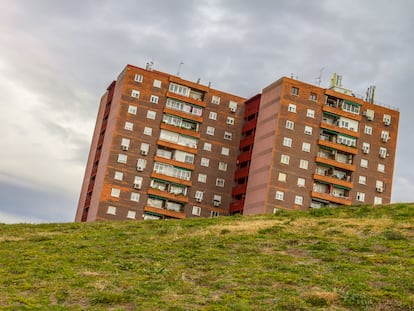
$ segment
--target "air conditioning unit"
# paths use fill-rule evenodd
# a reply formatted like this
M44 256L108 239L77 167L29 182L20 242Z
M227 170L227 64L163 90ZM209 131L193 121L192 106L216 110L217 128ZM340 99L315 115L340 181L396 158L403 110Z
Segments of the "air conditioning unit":
M386 158L386 154L382 153L378 156L380 156L380 158Z
M128 150L128 146L124 145L122 145L122 149L123 151L127 151Z
M197 200L195 201L199 203L202 202L202 198L198 197L194 199Z
M363 113L363 116L367 116L367 111L363 111L362 115Z
M384 125L389 126L390 125L390 121L389 120L385 120L384 123Z
M148 153L149 152L145 150L141 150L141 154L143 155L147 155Z
M237 108L235 107L230 107L230 111L234 113L235 113Z
M220 201L215 201L217 200L213 201L213 205L216 207L219 207L221 203Z
M364 154L368 154L369 153L369 149L368 148L364 148L363 151Z
M382 136L382 141L385 142L387 142L389 139L389 137L384 136L383 138Z
M137 166L137 171L138 171L142 172L144 169L144 167L142 166Z
M132 186L136 189L141 189L141 184L135 184Z
M376 187L376 190L377 192L382 193L383 192L383 188L378 187L377 189Z
M356 130L352 127L350 127L349 130L354 131Z
M367 119L368 121L372 121L373 120L373 116L371 115L367 115Z

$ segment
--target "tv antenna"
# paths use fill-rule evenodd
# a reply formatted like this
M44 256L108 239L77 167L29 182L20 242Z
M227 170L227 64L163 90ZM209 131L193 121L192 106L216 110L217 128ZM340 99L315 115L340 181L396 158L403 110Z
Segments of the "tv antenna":
M185 64L184 63L182 60L178 65L177 76L181 75L180 74L181 65Z
M318 86L320 86L322 79L322 73L325 68L326 67L322 67L320 70L319 76L316 78L315 78L316 80L316 84L317 82Z

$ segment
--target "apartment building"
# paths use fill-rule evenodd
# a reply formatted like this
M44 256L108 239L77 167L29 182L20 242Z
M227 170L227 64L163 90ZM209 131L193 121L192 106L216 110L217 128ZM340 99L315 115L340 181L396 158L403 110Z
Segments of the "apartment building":
M280 79L263 89L261 97L252 152L248 159L250 165L247 184L243 202L233 198L244 214L253 214L272 213L280 209L298 209L305 210L330 206L368 204L385 204L390 203L399 117L398 110L373 103L373 96L363 99L342 87L341 77L334 75L330 88L326 89L286 77Z
M233 179L236 168L244 116L244 99L198 83L184 80L177 76L154 70L148 64L145 69L128 64L115 81L111 83L102 97L99 109L75 220L80 221L143 219L159 219L197 217L209 217L228 214L233 184Z

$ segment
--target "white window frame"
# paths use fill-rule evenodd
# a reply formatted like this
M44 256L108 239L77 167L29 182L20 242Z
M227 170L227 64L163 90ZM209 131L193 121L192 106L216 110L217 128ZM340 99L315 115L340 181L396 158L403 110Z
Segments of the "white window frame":
M306 179L302 177L298 177L297 182L297 186L300 187L305 187L306 183Z
M110 215L116 215L116 210L118 209L114 206L108 206L107 211L106 213Z
M360 175L358 179L358 183L361 184L366 185L366 176Z
M146 118L148 119L155 120L156 118L156 112L151 110L148 110L147 113Z
M303 142L302 145L302 151L306 152L310 152L311 150L311 144L306 142Z
M224 132L224 137L222 137L226 140L232 140L232 133L227 131Z
M309 165L309 161L307 160L301 159L299 164L299 168L307 170Z
M155 95L151 95L150 100L151 103L153 103L157 104L159 101L159 97Z
M140 194L136 192L131 192L130 196L130 200L135 202L139 202L140 198Z
M303 196L296 195L295 198L295 204L298 205L303 205Z
M114 175L114 179L117 180L122 181L123 179L123 172L115 171Z
M211 126L207 126L206 133L208 135L214 136L215 130L215 128Z
M217 113L212 111L210 111L209 114L209 119L214 120L218 119L217 118Z
M143 81L143 75L139 74L135 74L134 81L140 83L144 82Z
M364 168L368 168L368 163L369 163L367 159L361 159L360 166Z
M136 211L130 210L128 210L126 218L131 219L136 219Z
M212 98L211 103L214 104L219 105L220 103L220 97L216 95L213 95Z
M279 172L278 175L278 181L282 182L286 182L287 180L287 174L283 172Z
M387 153L387 148L381 147L379 149L379 157L382 158L386 158L388 154Z
M291 89L291 94L295 96L299 96L299 88L295 86L292 86Z
M378 205L382 204L382 198L380 197L375 196L374 199L374 205Z
M226 147L222 147L221 154L226 156L230 155L229 154L230 149Z
M288 137L284 137L283 140L283 146L290 147L292 146L292 139Z
M223 178L216 178L216 186L219 187L224 187L225 183L225 179Z
M131 114L136 115L137 111L137 106L129 105L128 109L128 113Z
M213 144L205 142L203 148L203 150L207 151L211 151L212 145Z
M365 125L364 132L364 133L368 135L372 135L372 127L370 126Z
M289 103L288 106L288 112L295 113L296 113L296 105L292 103Z
M119 188L111 188L111 197L114 197L119 198L120 196L120 192L121 192Z
M225 162L219 162L218 166L218 170L223 171L227 171L228 164Z
M313 128L310 126L305 126L304 131L305 134L308 135L312 135L313 131Z
M197 206L193 206L192 209L192 215L199 216L201 215L201 207Z
M384 173L385 171L385 165L381 163L379 163L377 167L377 171L380 172Z
M290 130L294 130L294 125L295 125L294 121L288 120L286 120L286 123L285 127Z
M226 124L230 125L234 125L235 121L236 120L232 117L227 117L226 122Z
M306 116L310 118L314 118L315 116L315 110L311 109L307 109L307 113Z
M205 183L207 182L207 175L205 174L199 173L198 176L198 182Z
M127 150L129 149L130 143L130 139L126 138L122 138L121 141L121 145L122 149L126 151Z
M133 89L131 92L131 97L138 99L140 96L140 91L136 90Z
M284 192L282 191L276 191L275 195L275 199L278 200L283 201L284 199Z
M205 167L209 167L209 160L208 158L202 157L200 161L200 165Z
M153 83L153 87L160 88L161 88L162 84L162 81L160 80L154 79Z
M152 128L150 127L144 127L144 129L143 134L148 136L152 136Z
M365 200L365 193L361 192L357 192L356 196L356 200L360 202L364 202Z
M131 122L126 121L124 127L124 129L129 131L133 131L133 125L135 125Z
M123 154L118 154L118 157L117 162L120 163L126 164L127 162L127 155Z
M290 160L290 156L288 155L282 154L281 157L280 163L284 164L289 165Z

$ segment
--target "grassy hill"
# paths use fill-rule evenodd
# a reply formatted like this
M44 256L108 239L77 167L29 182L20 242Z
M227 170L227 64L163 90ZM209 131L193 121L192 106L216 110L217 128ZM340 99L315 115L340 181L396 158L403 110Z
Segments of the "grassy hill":
M158 221L79 223L30 225L0 225L0 310L414 310L414 204L397 204L383 207L361 207L315 210L309 213L299 212L281 212L275 215L248 217L226 217L211 219L198 219Z

